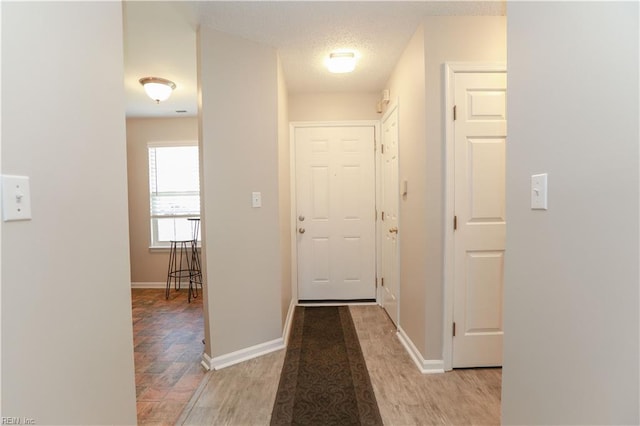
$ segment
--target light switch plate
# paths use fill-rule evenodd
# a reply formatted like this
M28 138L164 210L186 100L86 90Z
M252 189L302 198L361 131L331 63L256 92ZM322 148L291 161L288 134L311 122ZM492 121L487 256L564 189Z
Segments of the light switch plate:
M261 206L261 192L252 192L252 207L255 208L260 208Z
M2 175L2 202L3 220L6 222L10 221L31 220L30 188L29 183L29 177L23 176Z
M538 210L548 210L547 195L547 180L548 176L545 172L544 174L537 174L531 176L531 209Z

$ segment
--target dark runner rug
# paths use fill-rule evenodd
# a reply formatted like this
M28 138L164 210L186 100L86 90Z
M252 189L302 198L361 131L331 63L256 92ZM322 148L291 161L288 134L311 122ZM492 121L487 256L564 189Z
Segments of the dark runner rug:
M271 425L383 425L356 332L348 307L339 307L296 307L289 341L271 419Z

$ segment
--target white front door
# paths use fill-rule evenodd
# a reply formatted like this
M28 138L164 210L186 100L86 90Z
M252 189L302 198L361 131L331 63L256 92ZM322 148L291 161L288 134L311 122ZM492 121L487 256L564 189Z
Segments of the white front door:
M398 173L398 141L399 137L397 108L395 107L383 118L382 127L382 166L381 233L382 249L381 253L382 271L382 290L381 299L382 305L397 327L399 319L399 298L398 220L399 196Z
M454 233L454 300L453 313L455 328L452 352L452 367L502 366L504 259L506 234L505 201L506 98L506 72L482 72L470 73L460 72L455 74L454 84L455 120L454 124L455 156L455 193L454 197L457 228Z
M375 203L374 126L345 126L341 127L295 127L295 160L296 181L298 300L337 300L376 299L375 272Z

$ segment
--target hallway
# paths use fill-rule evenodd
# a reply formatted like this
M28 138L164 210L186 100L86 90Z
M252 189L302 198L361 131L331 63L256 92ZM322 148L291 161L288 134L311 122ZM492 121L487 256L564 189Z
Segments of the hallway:
M351 311L384 424L393 425L449 424L500 424L501 369L474 369L456 370L442 374L421 374L395 335L395 329L381 307L371 306L352 306ZM222 424L237 425L265 425L269 423L285 352L282 350L220 370L212 372L199 388L177 423L182 425Z

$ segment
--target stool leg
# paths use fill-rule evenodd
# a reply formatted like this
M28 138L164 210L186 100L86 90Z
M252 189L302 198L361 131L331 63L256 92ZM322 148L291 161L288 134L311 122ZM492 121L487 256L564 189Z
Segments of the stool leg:
M180 256L179 257L176 264L176 270L181 272L182 268L182 246L180 245L176 255L176 256ZM181 285L181 273L177 271L177 278L175 282L175 289L176 291L180 289Z
M165 292L165 298L168 299L170 291L172 274L175 268L175 263L176 247L174 242L171 242L170 250L169 263L167 277L167 282Z
M197 248L197 243L200 227L200 218L190 219L192 222L192 230L191 253L190 283L189 296L189 303L192 298L198 298L198 284L202 289L202 276L200 260Z
M187 255L187 268L189 271L189 290L187 293L187 302L191 303L191 295L193 291L193 251L190 251ZM193 250L193 245L191 245L191 250ZM186 248L186 242L185 244L185 250ZM191 261L189 261L189 258L191 258Z
M190 279L190 283L188 299L190 304L191 298L198 298L198 293L197 286L199 281L197 280L202 278L201 277L199 261L197 254L197 242L195 239L191 241L191 258Z

